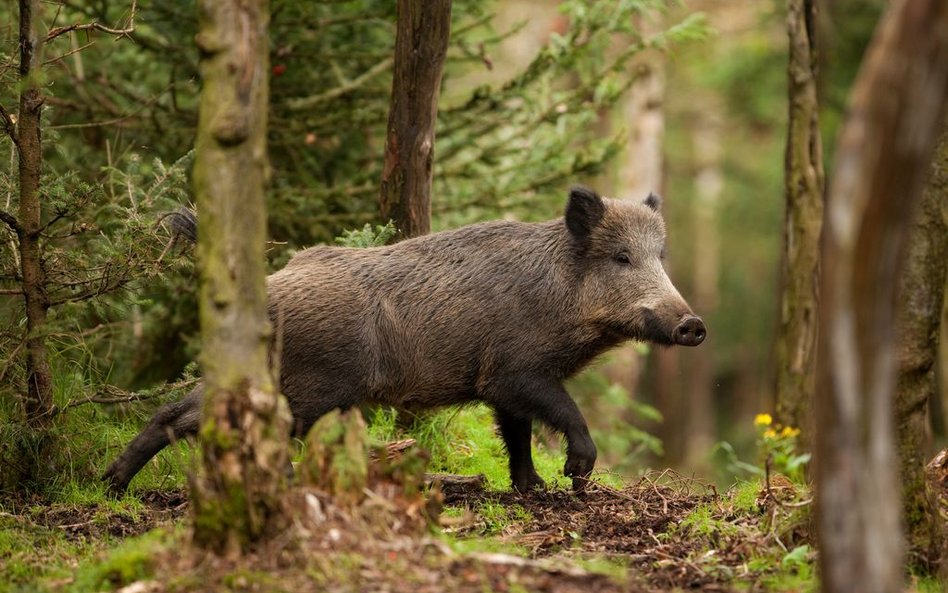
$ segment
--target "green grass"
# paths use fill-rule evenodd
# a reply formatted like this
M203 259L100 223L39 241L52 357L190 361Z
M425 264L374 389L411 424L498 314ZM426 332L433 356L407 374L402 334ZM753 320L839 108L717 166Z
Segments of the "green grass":
M919 593L944 593L946 586L944 582L935 577L929 576L920 577L910 576L910 580L912 587L908 590Z
M446 409L417 416L405 428L399 427L395 412L388 409L375 410L369 414L369 429L371 438L380 442L390 441L409 437L413 438L432 455L428 471L467 475L482 474L486 477L488 488L495 490L509 489L510 484L507 453L496 430L492 412L484 405L479 404L462 407ZM533 456L538 473L552 486L568 488L571 482L561 474L566 457L560 450L553 451L540 443L534 443Z
M156 530L142 536L126 540L110 552L104 560L80 568L76 575L76 579L72 590L76 592L97 591L105 589L116 589L142 579L149 577L152 573L154 557L157 549L165 546L169 540L169 532L162 530Z
M3 568L0 592L23 593L57 589L64 584L69 584L68 590L82 593L100 591L115 585L132 582L144 575L148 560L154 553L154 546L163 536L161 531L122 541L103 561L99 560L103 552L117 541L107 536L102 539L68 538L63 530L45 527L29 521L30 512L16 517L0 509L0 562Z

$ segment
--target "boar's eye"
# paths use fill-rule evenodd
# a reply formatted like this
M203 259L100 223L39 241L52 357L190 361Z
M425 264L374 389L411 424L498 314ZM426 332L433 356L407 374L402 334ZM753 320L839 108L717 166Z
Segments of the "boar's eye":
M626 253L622 252L615 255L614 257L615 261L621 264L627 265L631 263L630 256Z

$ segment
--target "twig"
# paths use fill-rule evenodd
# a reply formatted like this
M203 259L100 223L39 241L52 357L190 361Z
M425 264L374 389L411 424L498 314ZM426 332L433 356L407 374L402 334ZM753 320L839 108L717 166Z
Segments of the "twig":
M62 408L63 410L90 403L112 404L121 403L128 403L134 401L143 401L161 396L173 389L188 387L198 382L198 379L189 379L174 383L166 384L162 390L157 390L152 393L136 393L126 392L113 386L104 386L105 393L119 394L110 396L95 395L89 396L83 399L71 402Z
M395 59L390 57L383 60L362 74L348 82L340 86L319 94L287 101L286 105L291 110L301 110L310 108L323 102L331 100L354 91L379 74L386 71L392 67Z
M119 37L129 37L135 30L135 25L134 21L137 7L137 0L132 0L130 16L126 28L118 29L105 26L97 22L83 24L79 23L67 26L52 28L47 34L46 41L49 42L58 37L66 33L73 31L82 31L95 30Z
M78 47L76 47L65 53L57 57L47 60L43 62L43 66L51 64L69 56L77 53L82 51L87 48L95 44L95 39L86 44Z

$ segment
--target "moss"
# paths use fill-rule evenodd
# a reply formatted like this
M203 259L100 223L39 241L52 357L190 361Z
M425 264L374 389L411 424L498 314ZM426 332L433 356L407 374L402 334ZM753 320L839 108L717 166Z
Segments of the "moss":
M157 530L138 538L127 540L109 554L104 560L81 567L76 576L73 591L78 593L88 591L100 591L104 589L117 589L136 581L147 579L152 576L156 554L158 550L170 545L172 539L167 531Z
M300 472L303 483L317 487L332 494L338 504L349 505L358 503L364 496L363 492L368 480L368 434L359 409L352 409L345 412L335 410L319 419L310 430L305 439L305 448L300 467Z

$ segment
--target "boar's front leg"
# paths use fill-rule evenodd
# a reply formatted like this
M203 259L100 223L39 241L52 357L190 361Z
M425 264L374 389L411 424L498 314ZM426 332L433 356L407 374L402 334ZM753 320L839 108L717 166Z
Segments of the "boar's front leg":
M531 448L532 428L532 417L523 418L497 408L496 413L497 423L508 453L511 480L513 488L520 492L525 492L536 487L544 487L544 482L537 473L533 464Z
M577 491L582 490L594 466L597 453L584 419L575 403L558 380L548 377L525 374L506 375L494 383L495 391L488 400L496 407L521 418L536 417L553 428L563 433L567 442L567 458L564 469L565 475L573 478L573 488Z

